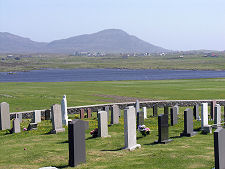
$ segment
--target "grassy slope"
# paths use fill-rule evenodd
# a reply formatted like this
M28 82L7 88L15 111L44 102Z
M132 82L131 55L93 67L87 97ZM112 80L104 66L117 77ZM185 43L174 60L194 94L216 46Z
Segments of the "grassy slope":
M18 61L12 59L10 60L0 61L0 71L16 71L36 69L45 68L118 68L141 69L201 69L205 70L206 69L217 70L221 69L225 70L225 57L223 53L216 58L208 57L202 57L202 55L185 55L184 58L178 58L178 55L158 56L148 56L130 57L127 59L123 59L122 57L118 56L93 57L79 56L52 55L35 55L31 58L23 58ZM0 56L0 60L3 56Z
M149 81L130 81L108 82L77 82L55 83L0 83L0 102L5 101L9 102L12 111L23 110L28 110L40 108L48 108L51 104L59 102L63 94L67 94L69 106L99 103L98 99L103 99L92 95L95 94L106 94L155 99L225 99L225 79L203 79L199 80L183 80ZM145 121L147 126L151 128L152 132L149 136L143 137L138 133L138 143L142 145L142 148L132 152L121 150L117 150L124 146L123 126L123 116L120 120L120 124L109 127L109 134L113 137L109 138L100 138L90 139L89 131L97 126L97 120L95 116L90 122L90 130L86 132L87 163L78 166L78 168L160 168L168 169L173 168L212 168L214 164L213 147L213 135L197 135L191 138L178 137L183 128L183 114L184 108L180 108L179 124L170 128L170 137L175 137L173 142L166 145L155 145L151 144L157 139L157 118L150 117ZM0 131L0 168L36 168L46 166L68 167L68 155L67 132L54 135L45 134L51 130L51 125L50 121L43 121L39 126L37 131L24 132L17 134L6 134L7 131ZM195 130L200 127L200 122L194 121ZM27 127L29 121L25 120L20 128ZM148 109L149 115L152 114L152 110ZM75 118L73 114L69 118ZM161 108L159 113L164 112Z

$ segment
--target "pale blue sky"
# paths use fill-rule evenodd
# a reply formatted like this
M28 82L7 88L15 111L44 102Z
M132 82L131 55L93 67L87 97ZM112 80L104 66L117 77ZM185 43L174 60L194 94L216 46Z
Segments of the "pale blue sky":
M201 49L208 49L225 50L225 0L0 0L0 32L8 32L22 36L31 38L31 40L48 42L54 40L83 34L92 33L106 29L114 28L121 29L146 41L159 46L169 49L178 50Z

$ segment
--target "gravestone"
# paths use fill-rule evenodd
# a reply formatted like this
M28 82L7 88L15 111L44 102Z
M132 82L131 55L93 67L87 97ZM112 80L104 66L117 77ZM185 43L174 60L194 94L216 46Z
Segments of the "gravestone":
M208 103L202 103L201 106L201 130L207 133L212 133L212 127L208 125Z
M135 108L136 112L136 115L140 110L140 105L139 100L136 100Z
M55 134L59 132L64 132L65 130L66 129L62 127L62 118L61 109L61 105L57 104L56 104L51 107L52 117L52 124L53 128L51 132L51 133Z
M171 122L171 126L173 126L177 124L178 122L178 106L172 106L174 107L170 108L170 113L171 119L170 117Z
M224 142L225 138L225 129L221 128L218 128L214 133L214 149L215 165L215 169L225 169L225 140Z
M164 106L164 113L165 115L169 115L169 107L168 106Z
M137 144L136 135L136 111L134 107L132 106L128 106L130 107L126 107L124 111L124 131L125 145L124 149L127 149L131 151L137 148L139 148L142 146L139 144Z
M203 128L208 126L208 103L202 103L201 106L201 127L203 130Z
M172 139L168 139L169 133L168 117L168 115L166 114L160 114L158 117L158 140L154 142L156 143L165 144L171 141L172 141Z
M32 123L40 123L41 121L41 111L40 110L36 110L33 112L33 116Z
M0 105L0 130L3 130L10 129L10 117L9 108L9 104L5 102L2 102Z
M63 125L69 126L68 125L68 117L67 106L67 102L66 95L64 95L62 100L61 101L61 106L62 120Z
M45 110L45 120L50 120L51 118L51 111L49 110Z
M224 107L224 127L225 125L225 105Z
M90 119L92 116L92 112L91 108L87 108L86 110L87 114L87 118Z
M199 115L199 105L197 104L195 105L194 106L193 111L194 119L198 121L202 120L201 119Z
M106 106L102 109L107 112L107 121L109 121L109 106Z
M118 105L113 105L111 108L111 124L118 124L119 122L119 110L120 112L119 107Z
M27 128L28 131L33 130L37 130L37 128L38 124L36 123L30 123Z
M158 114L158 106L157 105L153 105L153 115L155 118Z
M216 100L213 100L210 105L210 116L213 121L214 119L214 109L216 104Z
M98 112L98 136L101 137L110 137L108 134L108 125L107 116L107 112L105 111L102 111Z
M186 110L185 108L184 115L184 129L183 133L180 134L180 136L184 136L191 137L197 134L197 133L193 131L193 113L192 109L188 108Z
M143 109L144 115L144 119L147 119L147 108L145 107L141 108Z
M16 116L16 118L20 121L18 122L22 123L22 113L17 113Z
M141 111L137 113L137 129L139 125L144 125L144 112Z
M214 112L214 124L218 125L216 126L221 126L221 106L218 104L216 104L214 108L215 109Z
M80 110L80 119L84 119L84 109L82 107Z
M78 119L74 119L76 120L71 121L68 126L68 131L69 149L69 165L70 167L74 167L81 163L87 162L86 161L86 156L85 139L85 125L83 121Z
M17 118L13 120L13 125L12 132L15 133L20 133L21 132L20 123L18 118Z

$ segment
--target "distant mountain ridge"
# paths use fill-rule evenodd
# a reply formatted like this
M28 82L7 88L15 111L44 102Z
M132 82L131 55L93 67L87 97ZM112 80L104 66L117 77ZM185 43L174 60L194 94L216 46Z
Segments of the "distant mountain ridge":
M63 53L70 54L76 52L87 52L118 53L143 53L145 52L152 53L169 52L169 50L153 45L138 38L134 36L128 34L122 30L118 29L107 29L105 30L91 34L87 34L71 37L66 39L56 40L49 43L40 42L36 42L26 38L11 34L6 32L2 33L0 31L0 53Z

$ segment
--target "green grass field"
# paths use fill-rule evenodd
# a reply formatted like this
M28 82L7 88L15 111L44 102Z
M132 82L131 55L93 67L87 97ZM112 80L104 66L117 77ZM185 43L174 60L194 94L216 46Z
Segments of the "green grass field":
M5 55L0 55L0 72L15 71L22 71L45 68L60 68L64 69L85 68L109 68L132 69L188 69L209 70L207 69L214 70L225 70L225 53L220 53L222 54L218 54L218 57L203 57L204 54L198 54L186 55L185 54L183 58L179 58L179 54L172 54L164 56L157 55L147 56L140 56L136 57L132 56L125 58L116 55L114 56L94 57L80 56L56 55L49 55L51 54L46 55L42 54L43 55L34 55L30 58L23 58L20 60L11 59L5 60L1 60L1 58L5 58Z
M74 106L101 103L116 101L114 96L125 96L128 98L141 98L154 100L163 99L225 99L225 79L218 79L171 80L149 81L121 81L99 82L75 82L53 83L0 83L0 102L7 101L10 105L10 112L50 108L51 105L61 101L63 94L67 94L68 106ZM124 150L119 150L124 147L123 124L123 112L119 125L114 125L109 127L109 134L113 137L109 138L91 138L89 132L97 126L96 112L93 118L89 120L90 128L86 133L86 146L87 162L76 168L148 168L156 169L187 168L194 168L211 169L214 165L213 134L204 135L200 134L190 138L179 136L183 129L183 112L185 108L180 108L179 123L175 126L169 128L169 136L174 140L167 145L153 144L157 137L157 117L151 117L152 113L152 109L148 109L148 118L145 122L146 126L151 128L151 134L143 138L140 133L137 133L137 142L143 147L132 152ZM51 130L51 121L42 121L39 126L37 131L23 131L17 134L8 134L8 131L0 131L0 168L37 168L45 166L55 166L59 168L68 168L68 145L67 140L68 136L67 127L65 133L60 133L55 135L47 133ZM27 127L30 119L22 121L21 128ZM194 129L198 130L200 126L200 122L194 120ZM70 115L70 119L78 118L78 116ZM163 113L163 109L159 109L159 114Z

